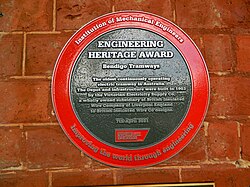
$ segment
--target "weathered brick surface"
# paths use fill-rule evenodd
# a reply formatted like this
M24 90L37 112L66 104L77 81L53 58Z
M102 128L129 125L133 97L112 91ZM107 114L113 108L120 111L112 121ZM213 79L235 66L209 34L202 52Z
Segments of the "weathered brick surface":
M250 114L250 101L249 92L250 82L250 78L246 77L222 77L215 76L211 77L210 76L211 84L211 93L210 104L209 108L208 113L209 116L213 115L218 116L223 116L227 115L238 116L246 115L246 116Z
M168 161L166 161L166 163L175 161L183 163L190 162L196 162L205 161L206 159L206 155L205 151L206 147L206 142L205 133L203 128L201 128L198 132L194 138L183 150Z
M205 57L209 72L213 72L230 71L232 70L234 60L232 52L232 48L231 39L229 35L225 35L223 34L219 35L211 34L206 34L203 39L204 43L205 53Z
M5 173L0 174L0 186L3 187L46 187L49 185L48 174L43 171L42 171L22 172L18 171L12 174L3 174Z
M73 33L63 33L61 34L57 34L35 35L28 35L27 38L27 51L26 70L26 75L52 75L52 72L57 58L61 50Z
M52 185L56 187L59 186L84 186L104 185L111 185L114 183L113 178L113 174L111 170L85 170L80 172L76 172L78 171L72 172L57 172L52 174Z
M49 81L26 80L26 81L21 80L16 81L8 81L4 82L4 81L0 82L1 97L0 98L0 123L26 122L39 122L50 121L50 115L47 110L48 105L49 101L48 101L50 92Z
M85 0L81 1L75 0L66 0L68 1L62 0L58 0L57 3L57 29L60 30L67 29L65 30L72 29L78 29L88 22L97 17L98 16L111 12L112 8L111 0Z
M133 0L135 1L127 0L115 0L115 9L116 11L127 10L137 10L149 12L159 15L166 18L170 20L173 20L173 12L171 4L171 0Z
M44 30L48 30L52 29L52 17L53 1L49 0L33 0L32 3L28 0L24 0L20 1L16 0L11 1L7 0L3 0L1 1L0 10L3 16L0 16L0 31L25 31Z
M241 126L241 136L242 152L242 158L246 160L250 161L250 122L244 122Z
M141 169L135 170L119 170L116 172L117 178L117 184L143 184L147 183L151 184L156 183L170 183L177 182L179 181L179 177L178 170L176 169L165 169L161 168L155 169L150 169L150 168L146 170Z
M86 160L82 157L80 152L69 140L60 128L59 125L55 127L39 128L25 128L26 132L26 142L27 160L27 164L28 168L34 168L34 169L38 168L69 167L73 167L75 166L80 167L84 167L85 163L87 166Z
M201 1L197 0L191 0L189 1L181 0L176 1L177 22L181 27L188 28L205 28L209 29L214 28L220 28L237 27L239 26L243 28L248 28L250 20L250 14L248 10L249 2L246 0L234 0L230 1L214 0Z
M0 35L0 47L1 51L0 56L0 61L1 65L0 72L0 77L10 76L15 75L21 75L22 65L22 51L23 37L24 36L20 35L7 34L9 35L2 34L4 35Z
M241 72L250 72L250 52L249 54L250 48L250 35L240 35L236 37L236 42L237 48L236 53L237 51L237 70Z
M0 147L0 169L4 169L11 167L20 167L23 158L22 157L22 133L20 129L18 128L0 127L0 142L1 140Z
M193 0L189 1L181 0L176 2L177 22L181 27L188 28L208 28L221 27L223 23L222 22L220 18L220 14L219 10L215 9L219 12L214 11L211 2L211 0L207 1L201 1Z
M216 160L235 160L239 159L239 141L237 127L237 123L235 122L226 122L216 121L218 122L213 122L209 123L208 132L208 153L209 159Z
M236 168L232 165L228 165L224 164L224 165L220 164L217 164L213 165L201 165L200 169L191 168L193 169L182 169L181 176L182 174L182 180L186 182L215 182L215 186L218 187L240 187L249 186L250 182L250 170L246 168L247 169L238 169Z

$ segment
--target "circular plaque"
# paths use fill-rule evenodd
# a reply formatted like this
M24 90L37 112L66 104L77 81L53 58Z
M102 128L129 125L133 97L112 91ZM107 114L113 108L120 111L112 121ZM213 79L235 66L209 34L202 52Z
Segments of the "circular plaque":
M209 79L205 63L199 51L191 39L178 27L164 18L144 12L129 11L108 14L98 18L87 24L77 31L66 44L59 56L54 70L52 86L52 98L57 117L62 128L72 142L82 151L93 158L108 165L123 167L136 167L152 165L168 159L177 153L187 145L198 131L205 116L209 98Z

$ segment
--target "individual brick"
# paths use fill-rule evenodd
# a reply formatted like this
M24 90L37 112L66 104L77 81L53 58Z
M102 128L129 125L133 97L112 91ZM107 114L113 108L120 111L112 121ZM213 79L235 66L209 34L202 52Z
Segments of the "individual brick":
M3 0L1 1L0 10L2 14L0 18L0 31L24 31L47 30L52 30L52 19L53 1L49 0L33 0L32 3L28 0L24 0L20 1L16 0L11 1L7 0Z
M112 9L111 0L85 0L81 1L75 0L58 0L57 3L57 29L60 30L78 29L88 22L97 17L107 13L111 12Z
M60 34L42 34L38 35L34 34L30 35L27 36L27 50L26 71L26 75L52 75L52 72L57 58L61 50L66 43L66 42L70 37L73 33L62 33Z
M16 34L17 35L11 34L5 35L4 33L4 35L0 35L0 50L1 48L0 59L1 64L0 73L0 77L11 76L17 75L21 75L22 65L22 55L23 41L22 43L23 38L22 35Z
M0 123L31 122L46 122L50 121L51 115L48 111L48 107L50 90L49 81L33 80L14 80L12 81L0 82L1 97L0 98Z
M219 159L220 160L238 160L239 158L239 141L237 127L237 123L235 122L229 121L223 122L225 121L220 121L216 122L211 122L209 123L208 132L208 155L209 159L215 160Z
M250 135L249 137L250 129L250 123L248 122L244 122L242 126L241 127L241 136L242 152L242 158L246 160L250 161Z
M237 57L237 70L241 72L250 72L250 62L250 44L249 46L250 40L250 35L241 35L236 37L237 51L236 49Z
M211 34L207 34L203 37L205 52L205 58L208 68L209 71L212 72L231 71L232 69L234 59L232 54L232 50L231 39L229 35L219 34L220 35Z
M210 103L208 112L207 116L224 116L228 115L233 116L249 116L250 114L250 99L249 92L250 82L250 78L246 77L220 77L216 76L214 77L210 77L211 83L211 90Z
M77 172L65 172L67 171L62 172L58 172L52 173L52 186L56 187L59 186L87 186L106 185L111 185L115 182L113 182L113 177L112 170L110 169L108 170L86 170Z
M176 2L177 22L181 27L186 28L204 28L208 29L215 28L238 27L247 28L249 27L250 13L247 8L249 5L247 0L233 0L229 1L217 0L205 0L207 1L192 0L188 1L184 0L178 0Z
M0 148L0 169L2 169L12 167L19 167L23 158L22 157L22 133L20 129L18 128L1 127L0 130L0 141L1 139Z
M204 130L202 127L195 136L193 140L181 151L175 156L168 161L165 162L169 162L175 161L179 162L194 162L205 161L206 159L206 155L205 151L206 147L206 140Z
M171 7L171 0L115 0L115 9L116 11L127 10L138 10L153 13L161 16L166 18L170 20L173 20L173 11Z
M231 0L229 1L217 0L215 1L218 6L218 8L221 12L220 16L221 16L222 21L228 26L226 27L239 28L249 28L250 17L249 6L249 1L247 0Z
M178 169L165 169L158 167L160 168L154 169L150 169L150 168L146 170L141 169L135 170L118 170L116 173L116 178L117 184L143 184L164 183L179 182L179 173Z
M176 2L177 24L182 27L185 28L208 28L221 27L223 23L222 22L220 18L220 14L219 10L217 10L217 7L214 7L217 11L213 10L213 7L210 0L206 1L190 0L192 1L178 0L180 1L176 1Z
M43 171L35 171L29 172L31 171L26 172L22 171L18 171L14 173L16 174L0 174L0 186L3 187L10 187L14 186L21 187L32 187L30 186L39 187L44 187L49 185L48 182L48 173L46 173Z
M84 167L86 161L90 161L82 157L80 151L71 143L67 137L60 128L59 125L55 127L31 128L26 127L26 144L27 164L28 168L34 168L32 169L42 168L65 167Z

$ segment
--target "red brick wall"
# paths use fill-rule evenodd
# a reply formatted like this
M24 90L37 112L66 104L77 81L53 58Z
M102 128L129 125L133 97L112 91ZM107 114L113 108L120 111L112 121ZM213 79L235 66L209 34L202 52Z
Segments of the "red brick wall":
M0 143L0 186L79 186L125 184L189 182L215 181L217 187L250 187L250 181L250 22L250 0L88 0L0 0ZM51 74L57 57L64 44L74 32L84 24L97 16L114 11L124 10L127 9L142 10L160 15L174 22L190 35L202 51L209 70L211 81L211 98L208 113L202 128L194 139L183 151L173 158L152 167L136 169L122 169L110 167L97 162L82 154L68 139L61 129L55 117L52 106L50 91Z

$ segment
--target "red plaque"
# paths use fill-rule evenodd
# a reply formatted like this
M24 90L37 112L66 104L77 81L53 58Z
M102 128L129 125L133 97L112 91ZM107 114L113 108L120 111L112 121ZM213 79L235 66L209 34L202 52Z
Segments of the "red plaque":
M209 81L207 69L202 55L192 40L178 26L163 18L149 13L134 11L127 11L108 14L98 18L85 25L72 36L63 49L59 56L54 70L52 86L52 97L56 115L62 128L67 136L78 148L89 156L101 162L112 166L123 167L138 167L156 164L172 157L184 148L192 139L198 131L206 114L209 100Z

